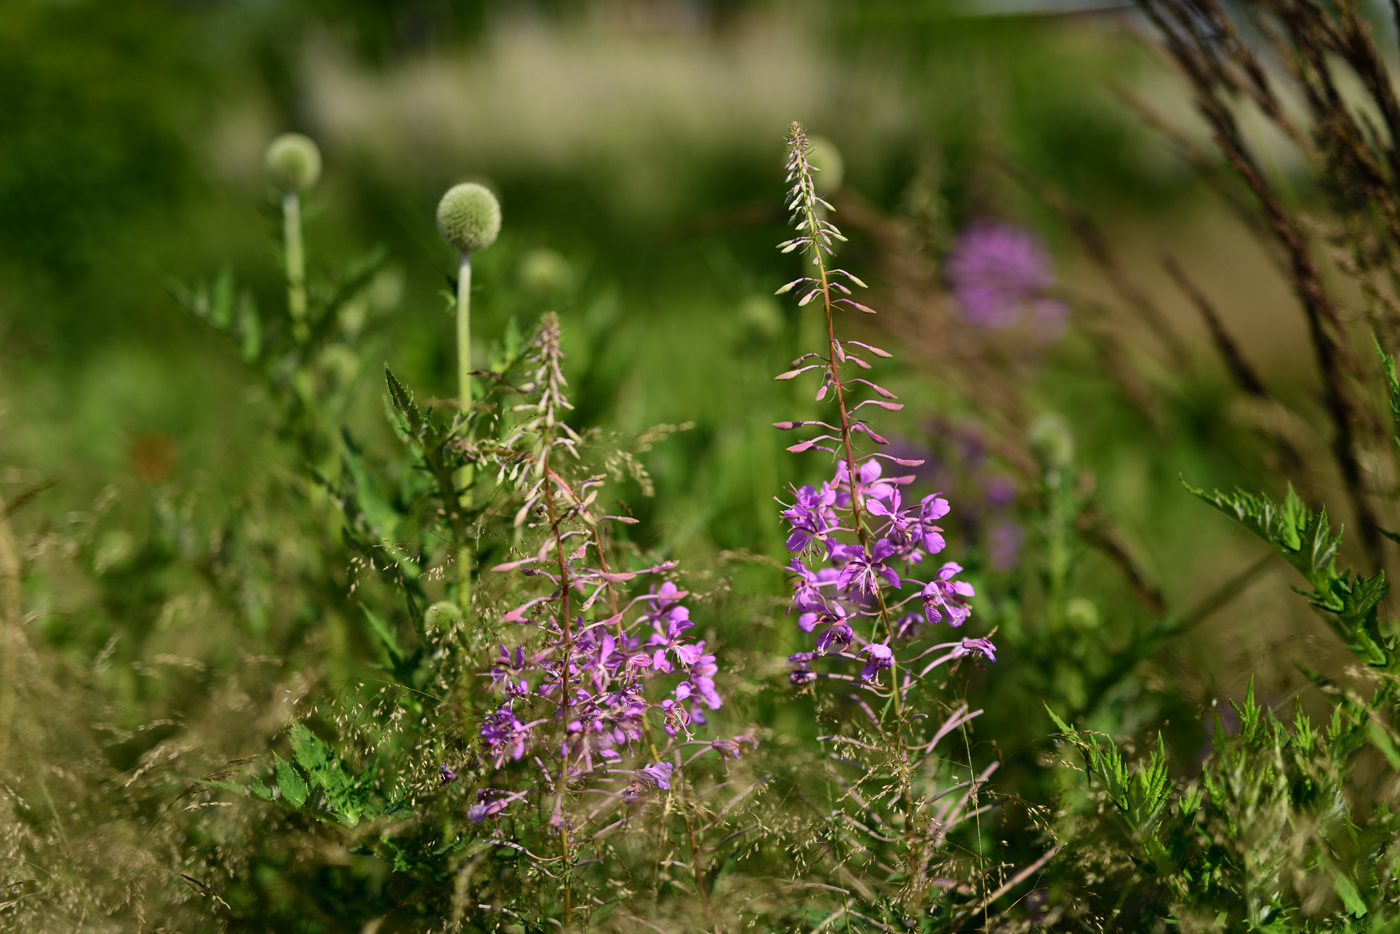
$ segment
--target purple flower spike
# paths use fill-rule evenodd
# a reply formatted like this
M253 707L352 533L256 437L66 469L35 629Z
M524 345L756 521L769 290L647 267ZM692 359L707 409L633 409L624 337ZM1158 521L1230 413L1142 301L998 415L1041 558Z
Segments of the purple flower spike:
M821 678L856 680L846 673L812 670L816 658L860 662L859 680L872 682L895 663L894 648L926 638L925 622L961 626L970 614L974 587L955 578L962 568L950 561L930 575L924 559L942 553L949 545L939 522L950 513L950 502L939 493L915 497L908 488L920 475L886 475L891 466L920 468L923 458L870 451L869 445L889 445L868 420L880 412L904 407L873 371L875 358L888 358L890 353L863 343L837 338L838 311L875 312L849 296L866 285L848 271L828 267L836 242L845 239L827 217L835 209L817 196L809 162L810 143L799 124L792 125L789 143L790 204L796 236L778 245L785 254L797 252L816 269L780 288L777 294L794 293L800 306L812 305L826 326L821 344L800 354L777 379L814 379L820 388L814 398L823 411L799 421L774 422L778 429L803 432L805 438L787 449L796 454L818 449L833 456L833 473L827 483L792 488L792 501L782 503L792 591L788 610L803 633L812 633L811 650L789 656L789 679L796 688L807 691ZM1003 326L1026 314L1041 322L1053 280L1048 254L1032 235L1014 228L983 224L966 233L948 260L948 270L965 313L987 326ZM964 640L910 652L913 658L958 647L957 657L972 653L985 660L995 656L991 644ZM888 687L904 694L928 672L955 657L949 652ZM700 695L705 682L694 665L691 677L676 690L677 701ZM857 633L868 633L881 642L867 644Z

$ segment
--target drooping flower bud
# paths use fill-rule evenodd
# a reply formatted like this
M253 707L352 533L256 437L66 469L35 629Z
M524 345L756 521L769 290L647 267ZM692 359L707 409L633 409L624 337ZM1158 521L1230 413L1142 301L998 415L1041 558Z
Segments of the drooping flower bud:
M479 183L463 183L453 187L442 197L437 210L437 221L442 238L464 255L490 246L497 238L501 225L501 212L499 202L492 192Z
M310 188L318 180L321 170L321 155L317 144L307 136L297 133L289 133L276 137L268 147L265 158L265 166L272 183L281 191L300 191Z

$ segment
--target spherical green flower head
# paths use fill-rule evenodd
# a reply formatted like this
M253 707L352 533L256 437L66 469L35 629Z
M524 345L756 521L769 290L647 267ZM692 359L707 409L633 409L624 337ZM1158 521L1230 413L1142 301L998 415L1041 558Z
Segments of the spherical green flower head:
M1062 469L1069 466L1073 460L1075 451L1075 443L1071 427L1067 419L1059 414L1049 413L1039 417L1032 424L1028 433L1028 443L1033 455L1044 469Z
M321 155L316 143L307 136L297 133L286 133L274 139L267 149L265 160L266 169L274 185L284 191L304 190L315 184L321 171Z
M818 195L825 197L835 193L841 186L844 175L844 160L840 151L830 140L822 137L811 137L809 141L810 149L808 156L809 165L818 170L813 177L813 183Z
M463 183L453 187L441 199L437 212L438 227L443 239L462 253L470 253L490 246L498 236L502 221L499 201L486 187L476 183Z
M567 259L557 251L547 248L535 248L525 255L519 264L519 278L522 285L529 291L537 296L548 297L567 290L573 285L573 270Z

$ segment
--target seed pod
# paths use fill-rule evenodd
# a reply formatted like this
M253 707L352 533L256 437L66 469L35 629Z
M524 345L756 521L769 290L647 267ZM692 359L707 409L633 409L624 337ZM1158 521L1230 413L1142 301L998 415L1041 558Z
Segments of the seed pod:
M286 133L274 139L266 151L265 166L272 183L281 191L298 191L310 188L317 180L321 171L321 154L315 142L307 136L297 133Z
M501 225L501 209L496 197L485 187L476 183L463 183L453 187L441 199L437 212L438 227L443 239L464 255L490 246L497 238Z

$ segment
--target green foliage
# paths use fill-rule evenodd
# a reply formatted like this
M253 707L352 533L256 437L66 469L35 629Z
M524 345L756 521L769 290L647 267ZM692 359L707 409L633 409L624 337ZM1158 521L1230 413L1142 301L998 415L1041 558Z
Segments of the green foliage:
M1394 671L1396 664L1396 636L1382 631L1378 614L1389 587L1383 570L1365 578L1350 571L1339 573L1334 564L1342 533L1332 534L1325 508L1315 513L1303 504L1291 487L1283 504L1275 504L1266 496L1238 491L1228 495L1217 492L1208 494L1187 484L1187 489L1270 544L1308 583L1312 589L1303 593L1350 649L1372 668Z

